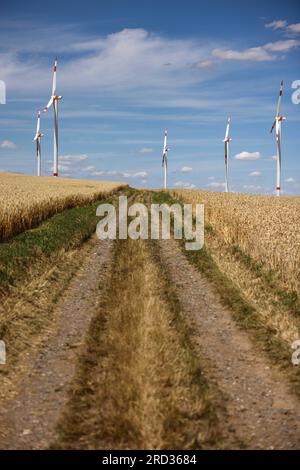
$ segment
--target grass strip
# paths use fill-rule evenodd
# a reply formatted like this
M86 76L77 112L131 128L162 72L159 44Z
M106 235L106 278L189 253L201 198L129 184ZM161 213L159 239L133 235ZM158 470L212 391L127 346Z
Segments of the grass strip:
M40 265L40 260L44 257L48 258L61 251L69 251L79 246L94 233L99 219L96 215L96 209L103 199L98 201L84 206L68 209L51 217L35 228L24 232L16 236L9 241L0 243L0 294L7 294L7 290L10 286L14 286L26 277L28 272L28 267L32 268L36 260ZM105 202L115 202L116 198L119 193L105 198ZM122 188L121 194L129 194L133 191L129 188Z
M220 426L209 388L199 366L199 359L195 357L187 332L179 313L179 303L160 261L156 243L130 240L116 242L111 274L104 292L99 293L102 301L99 311L92 322L86 341L85 351L80 358L76 377L70 391L70 400L58 428L58 435L51 448L68 449L110 449L191 449L214 448L221 446L221 433ZM159 290L156 284L159 278Z

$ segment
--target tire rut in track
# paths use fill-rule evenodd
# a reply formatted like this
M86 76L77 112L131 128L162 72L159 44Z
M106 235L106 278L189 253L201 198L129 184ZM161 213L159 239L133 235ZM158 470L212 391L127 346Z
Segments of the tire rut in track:
M192 339L201 357L201 362L206 378L210 381L215 383L224 396L229 419L229 423L224 423L244 441L247 448L256 449L294 449L299 448L300 440L300 408L298 399L290 392L285 380L262 353L257 351L245 332L239 329L232 317L231 312L222 305L212 285L188 261L177 242L173 240L159 241L162 262L166 264L171 280L176 284L176 291L191 332Z
M92 317L97 307L97 300L100 296L99 291L107 275L110 265L112 241L100 241L94 236L89 242L89 249L81 269L74 277L64 295L59 301L53 313L59 318L57 326L44 348L34 358L29 372L20 384L18 395L12 399L1 413L1 428L5 430L0 436L0 449L40 449L47 448L52 436L56 422L67 399L67 393L70 382L74 374L77 356L80 352L82 342Z

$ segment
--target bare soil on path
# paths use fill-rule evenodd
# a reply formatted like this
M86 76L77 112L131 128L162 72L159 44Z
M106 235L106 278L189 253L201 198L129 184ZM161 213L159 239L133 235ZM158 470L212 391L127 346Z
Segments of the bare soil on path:
M190 264L183 253L179 244L173 240L159 241L161 261L166 264L171 279L176 286L176 291L194 343L200 355L202 368L208 381L216 385L224 397L229 423L224 423L224 427L235 432L244 443L246 448L255 449L300 449L300 404L298 399L291 393L284 377L272 366L262 352L258 351L245 332L239 328L232 317L231 312L222 305L217 293L214 288L196 268Z
M57 420L66 402L69 385L74 375L77 357L81 350L81 346L92 317L96 310L102 283L107 275L111 257L112 241L99 241L95 236L89 240L87 255L81 268L71 281L69 286L64 295L58 302L53 313L58 319L54 329L44 348L38 352L32 360L30 370L19 386L19 393L0 412L0 449L46 449L51 440Z

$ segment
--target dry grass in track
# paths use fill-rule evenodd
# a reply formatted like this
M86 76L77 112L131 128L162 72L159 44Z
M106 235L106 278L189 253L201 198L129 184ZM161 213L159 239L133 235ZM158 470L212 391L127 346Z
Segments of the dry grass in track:
M77 376L70 391L70 401L60 422L56 439L51 448L68 449L72 448L81 449L188 449L218 447L220 437L220 426L211 399L211 395L191 346L184 324L179 316L179 307L171 289L149 250L151 243L129 240L116 243L116 247L111 279L97 315L92 322L87 340L86 350L80 361Z
M61 212L65 209L78 206L86 205L102 198L109 193L127 185L122 183L114 182L105 182L47 177L37 177L33 176L8 173L0 173L0 241L7 239L14 235L37 225L42 221L54 214Z

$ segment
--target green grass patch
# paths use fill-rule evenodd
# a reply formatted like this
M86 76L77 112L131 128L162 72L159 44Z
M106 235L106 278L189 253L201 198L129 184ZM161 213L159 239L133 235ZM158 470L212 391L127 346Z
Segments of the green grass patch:
M300 303L298 295L295 291L290 291L282 289L280 286L275 273L271 271L264 269L264 263L252 259L248 254L244 253L242 249L238 245L234 245L229 247L230 253L248 269L258 277L273 291L283 305L289 309L290 313L294 315L299 318L300 316Z
M96 226L99 221L99 217L96 217L96 210L99 204L103 202L108 202L115 203L119 194L123 194L130 195L134 191L130 188L123 188L120 192L113 195L104 200L100 200L88 205L69 209L55 215L43 222L36 228L26 231L18 235L6 242L0 243L0 290L4 291L8 287L15 284L26 276L27 268L33 266L35 260L40 260L41 257L50 257L51 255L60 251L68 251L77 247L90 237L95 232Z
M152 197L152 203L157 204L181 204L180 202L176 200L166 191L154 191L151 193Z

